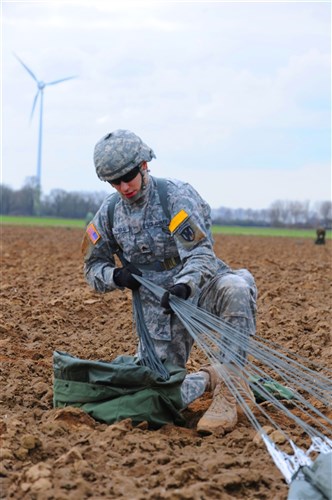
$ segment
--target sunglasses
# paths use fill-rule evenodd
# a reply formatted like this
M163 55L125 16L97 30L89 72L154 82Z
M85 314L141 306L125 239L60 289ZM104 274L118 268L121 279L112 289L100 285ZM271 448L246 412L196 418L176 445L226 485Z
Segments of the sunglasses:
M140 165L139 165L130 171L126 174L118 178L108 182L111 184L114 185L120 185L122 181L123 182L127 183L131 181L137 176L140 171Z

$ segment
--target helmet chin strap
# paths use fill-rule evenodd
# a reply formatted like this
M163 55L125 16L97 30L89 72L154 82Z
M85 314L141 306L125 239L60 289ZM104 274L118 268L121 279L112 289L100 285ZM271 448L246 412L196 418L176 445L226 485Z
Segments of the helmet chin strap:
M141 178L142 182L140 191L144 191L146 189L147 185L148 174L149 170L148 169L144 170L140 166L140 170Z

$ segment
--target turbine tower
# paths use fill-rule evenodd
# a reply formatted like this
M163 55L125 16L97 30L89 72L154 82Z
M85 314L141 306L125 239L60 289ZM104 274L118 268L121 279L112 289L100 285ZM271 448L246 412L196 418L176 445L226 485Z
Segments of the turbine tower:
M76 78L76 76L71 76L53 81L49 82L45 82L37 79L35 75L29 67L15 54L14 55L21 64L34 80L37 85L37 92L34 98L31 112L30 116L30 120L32 119L37 103L39 97L40 97L39 112L39 129L38 138L37 161L37 167L36 174L37 184L35 204L35 210L39 216L40 206L41 180L42 162L42 150L43 128L43 106L44 90L46 86L54 85L71 79Z

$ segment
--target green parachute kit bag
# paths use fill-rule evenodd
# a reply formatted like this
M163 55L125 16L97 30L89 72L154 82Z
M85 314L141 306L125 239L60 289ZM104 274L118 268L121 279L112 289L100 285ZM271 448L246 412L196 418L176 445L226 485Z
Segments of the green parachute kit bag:
M134 425L147 420L151 428L158 428L166 424L184 425L185 421L180 412L183 408L181 396L181 386L186 374L185 369L164 363L171 377L165 381L146 366L140 365L136 357L128 356L119 356L110 362L85 360L56 350L53 354L53 371L54 375L53 388L53 403L55 408L62 408L68 406L79 407L96 420L104 423L111 424L130 417Z
M263 388L265 391L273 396L277 399L284 400L288 400L293 399L294 395L292 391L288 388L273 380L274 379L267 378L251 375L249 378L249 383L251 388L253 392L257 403L260 403L266 400L266 399L259 388Z

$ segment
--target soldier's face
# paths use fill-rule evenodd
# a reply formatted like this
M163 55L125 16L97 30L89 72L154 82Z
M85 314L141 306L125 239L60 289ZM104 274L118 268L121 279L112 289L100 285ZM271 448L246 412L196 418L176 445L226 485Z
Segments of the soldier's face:
M138 172L136 176L134 178L127 182L123 180L122 179L120 183L115 184L111 183L114 188L123 196L128 199L133 198L140 190L142 186L142 176L140 172ZM147 163L145 162L144 161L141 167L144 172L147 168Z

